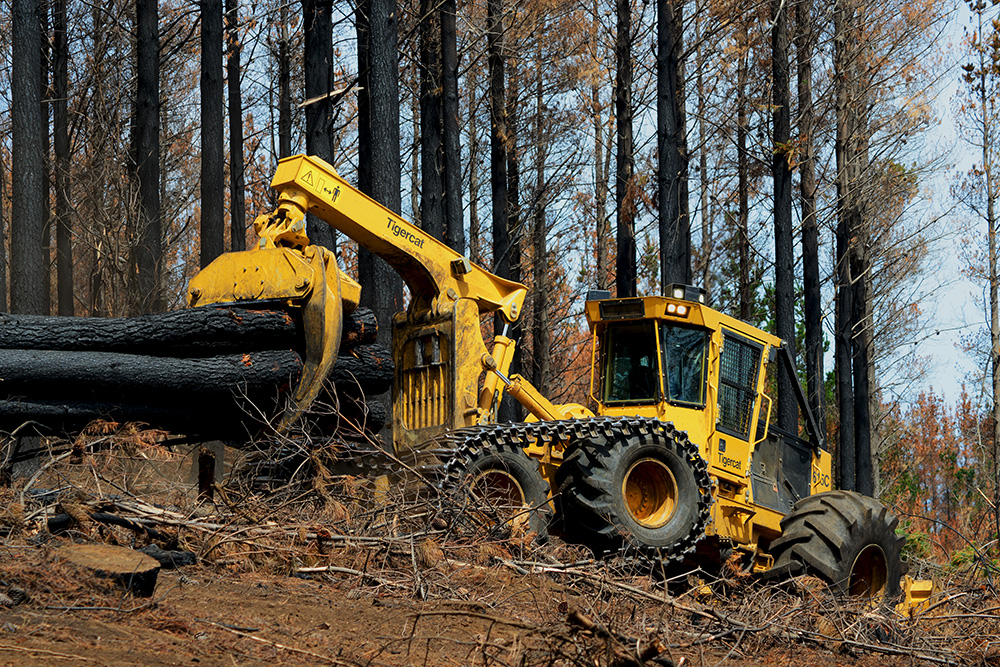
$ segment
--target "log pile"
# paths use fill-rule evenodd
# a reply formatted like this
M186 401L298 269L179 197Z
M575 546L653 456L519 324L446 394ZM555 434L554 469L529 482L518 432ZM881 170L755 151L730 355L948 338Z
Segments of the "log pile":
M304 337L299 319L283 309L261 310L227 307L203 307L129 318L71 318L0 314L0 430L10 432L29 422L49 431L77 431L94 419L122 422L136 422L177 433L232 440L250 437L279 415L288 396L299 380L304 357ZM339 400L330 402L352 419L368 413L369 427L376 431L384 420L384 410L366 406L364 397L384 392L391 386L392 367L390 351L374 343L378 325L371 310L363 309L345 317L340 356L330 376Z

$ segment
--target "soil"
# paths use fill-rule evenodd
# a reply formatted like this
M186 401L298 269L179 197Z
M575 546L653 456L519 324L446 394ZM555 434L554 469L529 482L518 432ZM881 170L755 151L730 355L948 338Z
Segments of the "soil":
M589 561L587 551L552 539L540 546L534 536L482 531L437 511L442 507L357 478L339 478L314 458L311 477L265 493L240 486L231 476L214 504L197 502L184 474L192 462L138 438L107 452L76 442L71 456L33 476L31 485L49 490L32 496L22 480L0 495L0 571L0 665L216 665L229 667L259 665L436 666L440 665L625 667L633 665L823 665L999 664L993 646L1000 645L996 595L978 581L938 594L956 601L938 607L935 618L904 619L887 610L833 597L817 579L774 586L725 568L715 579L702 571L665 581L631 562ZM72 543L100 543L139 548L152 540L149 534L87 518L100 512L155 526L159 547L195 553L197 564L161 570L151 598L132 597L110 580L86 574L60 560L59 548ZM51 536L45 518L59 514L76 520L74 527Z

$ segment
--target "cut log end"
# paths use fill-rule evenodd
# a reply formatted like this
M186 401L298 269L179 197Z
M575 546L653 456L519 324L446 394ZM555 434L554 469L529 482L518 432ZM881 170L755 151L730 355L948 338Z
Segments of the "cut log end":
M111 580L137 597L150 597L153 593L161 566L157 560L147 555L130 549L101 544L74 544L59 548L58 555L61 560L78 568L95 577Z

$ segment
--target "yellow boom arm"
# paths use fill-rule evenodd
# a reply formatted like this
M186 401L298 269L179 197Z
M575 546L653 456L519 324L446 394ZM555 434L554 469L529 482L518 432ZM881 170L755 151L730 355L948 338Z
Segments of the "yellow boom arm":
M508 323L519 319L527 291L523 285L495 276L348 184L331 165L314 157L300 155L281 160L271 184L279 196L275 211L257 218L254 225L260 239L257 249L220 256L191 280L189 287L190 306L275 300L301 307L306 340L306 356L302 378L278 430L288 427L314 400L337 356L342 326L342 309L354 310L361 287L339 269L330 250L309 244L304 217L310 212L383 259L398 272L410 290L411 302L406 316L396 315L393 356L399 368L394 389L403 395L394 421L408 439L428 438L430 431L475 423L491 412L478 407L477 384L488 358L479 329L478 316L499 311Z

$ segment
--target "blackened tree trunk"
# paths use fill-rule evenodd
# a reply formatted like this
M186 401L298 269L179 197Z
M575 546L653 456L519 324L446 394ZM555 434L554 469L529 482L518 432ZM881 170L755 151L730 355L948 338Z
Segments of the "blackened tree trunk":
M852 347L853 357L856 491L874 497L875 483L871 444L870 378L871 328L871 315L868 291L870 264L864 242L860 237L864 235L863 230L856 229L852 239L856 246L851 254L852 274L855 278L852 305L853 343Z
M282 3L279 15L280 19L278 50L277 56L278 62L278 101L279 113L278 128L279 144L278 157L283 158L291 156L291 143L292 121L291 97L290 56L288 24L289 20L287 4Z
M507 162L507 208L509 271L509 279L518 282L522 282L522 240L524 236L524 222L521 207L520 158L519 131L521 100L520 78L521 72L518 61L512 57L508 62L506 94ZM523 410L521 404L506 396L500 408L499 416L500 422L523 421ZM511 360L510 374L522 374L522 354L517 348ZM520 319L511 325L511 337L523 341L524 321Z
M6 162L1 143L0 146L0 312L8 312L8 274L7 236L5 208L6 200L5 196L6 190Z
M487 0L487 25L488 47L490 134L490 160L493 248L493 272L502 277L510 277L507 187L507 144L505 78L505 63L503 49L504 34L502 23L502 0Z
M362 0L356 9L356 27L358 35L359 81L358 105L359 149L359 188L396 213L401 211L400 170L399 77L397 54L397 0ZM363 248L358 249L359 281L368 288L361 290L361 304L372 309L381 325L378 330L378 342L391 350L392 316L403 309L403 288L401 278L385 261ZM391 391L371 398L384 407L386 414L391 413Z
M443 0L440 9L441 35L441 66L444 206L445 214L445 241L452 249L464 254L466 246L462 200L462 176L460 136L458 79L457 30L456 24L457 0Z
M594 178L596 248L596 269L597 273L596 288L603 290L609 290L611 286L611 274L609 245L610 241L609 217L607 213L608 187L608 177L610 162L610 126L608 130L608 139L605 140L604 124L601 111L600 88L597 77L593 77L590 93L592 129L594 134ZM600 18L601 14L598 0L592 0L592 21L590 25L590 34L591 48L595 50L592 56L595 62L598 58L599 33L602 29Z
M306 149L308 153L332 164L333 159L332 128L332 101L330 97L334 82L332 36L332 0L303 0L304 22L304 62L305 96L309 104L305 107L306 125ZM313 244L335 249L336 237L333 228L311 214L307 218L307 234Z
M795 354L794 260L792 222L792 182L789 162L791 158L790 139L790 105L789 52L787 4L784 0L772 0L772 119L773 125L772 172L774 196L775 260L775 312L776 334L782 339L794 360ZM778 424L787 431L798 433L798 410L793 385L798 379L792 376L782 364L778 376Z
M687 163L684 118L682 107L684 82L681 70L681 56L683 49L682 7L680 0L657 0L657 150L658 163L657 188L659 242L661 250L660 264L661 290L673 283L691 284L691 254L690 225L686 202L681 199L686 190L683 186L687 179Z
M241 43L239 33L239 0L226 0L227 68L228 94L230 197L230 248L233 252L246 250L245 176L243 140L243 118L241 84Z
M39 0L12 0L12 80L11 85L12 107L12 211L19 212L11 217L11 312L42 314L44 310L44 278L47 266L43 259L43 240L46 204L43 191L44 157L43 153L40 64L41 42Z
M617 250L616 273L616 288L618 298L636 296L637 271L636 266L636 247L634 223L635 215L635 197L633 192L634 146L632 120L633 116L632 101L633 73L631 58L631 6L629 0L616 0L617 32L615 42L616 71L615 86L615 107L617 127L616 148L616 238Z
M49 31L49 0L42 0L40 7L41 50L40 59L41 103L42 107L41 128L43 161L42 166L42 191L44 214L42 242L43 284L42 297L43 303L42 307L45 314L51 313L51 248L52 228L51 191L51 143L50 126L51 96L50 79L51 45Z
M201 0L201 169L201 233L200 261L203 268L224 252L224 200L223 67L223 17L222 0Z
M534 128L535 164L535 183L533 201L533 260L534 304L532 314L532 330L533 352L532 383L544 395L548 395L550 372L550 338L548 309L550 284L548 280L549 270L548 265L546 208L547 200L545 168L547 154L545 140L544 125L546 118L543 96L543 75L540 70L535 72ZM536 39L536 63L542 63L541 42Z
M816 174L814 132L815 125L812 90L812 61L816 37L813 25L813 0L799 0L796 11L796 32L797 82L799 112L798 131L801 142L801 155L799 163L802 234L805 334L805 351L807 382L807 394L810 407L820 426L821 432L825 435L824 347L823 342L821 290L819 266L819 234L816 211Z
M738 264L738 284L739 318L750 322L753 317L753 296L751 283L749 225L749 191L750 187L749 160L747 141L748 105L747 92L749 63L747 26L743 24L738 42L737 87L737 126L736 130L738 207L736 219L735 241L737 246Z
M480 264L484 264L480 232L481 223L479 209L479 195L480 187L478 163L481 144L477 118L480 109L478 95L478 78L475 71L470 70L467 75L468 107L467 125L468 133L468 160L470 167L468 171L469 183L469 213L470 217L468 243L468 253L472 261Z
M137 69L136 110L134 144L134 155L138 179L139 207L139 239L135 252L135 258L139 304L142 310L160 310L159 285L160 260L162 251L161 238L160 168L159 155L160 106L159 97L159 41L157 0L136 0L137 43L136 47Z
M70 149L68 115L68 50L67 27L67 0L54 0L53 82L54 86L53 121L55 160L55 171L57 242L57 287L58 315L65 316L74 316L73 285L72 239L70 229Z
M445 231L444 186L441 116L442 111L440 42L441 34L436 0L420 0L420 147L421 153L420 186L421 195L420 206L422 228L435 238L443 240Z

